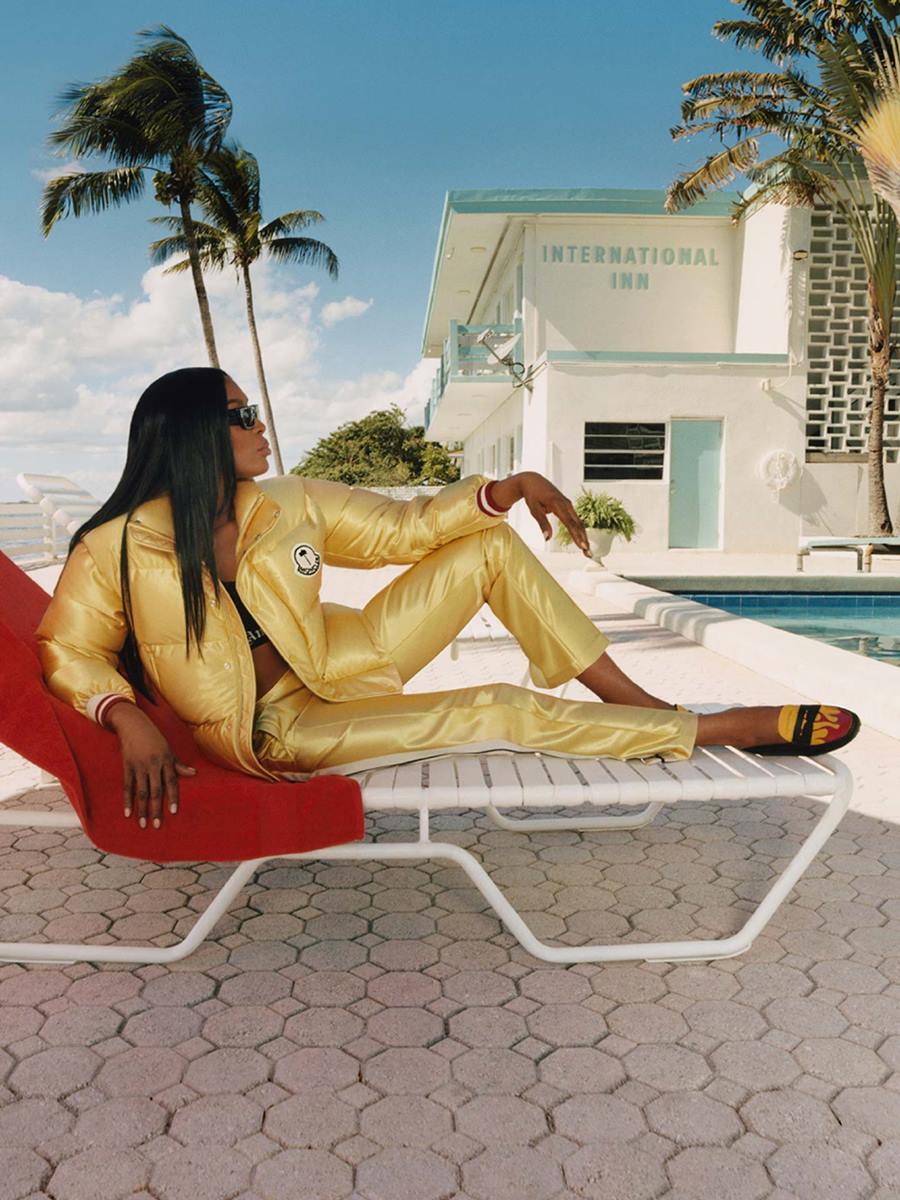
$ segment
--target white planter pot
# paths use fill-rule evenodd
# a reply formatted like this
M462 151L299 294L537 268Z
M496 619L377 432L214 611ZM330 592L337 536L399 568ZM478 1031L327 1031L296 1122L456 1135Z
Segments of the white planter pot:
M588 528L586 532L592 557L595 563L602 566L602 559L605 554L609 553L615 536L614 532L607 529L596 529Z

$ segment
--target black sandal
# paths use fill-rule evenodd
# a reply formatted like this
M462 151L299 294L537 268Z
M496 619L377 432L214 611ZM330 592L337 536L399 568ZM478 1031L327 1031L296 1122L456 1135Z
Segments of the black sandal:
M783 707L798 709L791 739L774 744L742 748L753 754L768 756L787 755L817 756L837 750L848 744L858 734L861 724L858 715L846 708L816 704Z

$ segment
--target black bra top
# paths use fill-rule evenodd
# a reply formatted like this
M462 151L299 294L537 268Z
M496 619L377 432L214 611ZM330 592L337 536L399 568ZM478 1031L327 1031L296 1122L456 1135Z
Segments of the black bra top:
M242 621L251 650L271 641L260 627L258 622L247 609L237 592L235 581L222 581L222 582L234 602Z

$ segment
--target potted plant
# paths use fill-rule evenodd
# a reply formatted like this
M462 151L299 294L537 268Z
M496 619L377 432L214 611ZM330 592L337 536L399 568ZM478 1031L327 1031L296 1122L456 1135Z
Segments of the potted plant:
M586 528L593 561L602 566L602 556L610 551L615 535L620 535L630 542L635 531L635 522L618 499L606 493L595 493L584 488L573 504L576 512ZM556 539L563 545L569 545L572 540L567 528L560 523Z

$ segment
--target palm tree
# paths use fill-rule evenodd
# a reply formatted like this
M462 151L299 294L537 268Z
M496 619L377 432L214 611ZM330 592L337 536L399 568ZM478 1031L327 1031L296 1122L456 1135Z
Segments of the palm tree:
M264 224L260 204L260 172L255 156L235 143L229 143L208 155L199 171L196 196L206 220L196 224L198 251L203 267L222 269L229 263L234 266L243 286L260 392L271 438L276 471L285 474L272 413L255 318L250 269L264 251L278 262L296 262L325 267L332 279L338 276L339 262L333 251L324 242L293 234L325 219L315 210L292 210ZM152 261L161 263L189 248L183 218L173 217L152 218L155 223L165 224L173 232L150 245ZM187 270L189 260L183 259L168 267L169 272Z
M168 26L141 31L144 46L119 71L96 83L71 85L63 92L63 124L50 135L51 145L79 160L91 156L103 156L111 165L103 169L65 173L52 179L45 188L42 209L42 230L45 238L59 219L69 214L76 217L127 203L143 195L148 171L152 176L156 198L166 206L178 205L210 364L219 366L206 290L201 269L191 208L203 159L222 143L233 111L228 93L202 68L189 44Z
M883 418L892 354L891 332L896 291L897 220L889 204L871 189L860 149L860 129L882 89L900 5L878 0L837 4L825 0L741 0L750 20L717 22L713 33L764 53L781 70L761 72L739 71L703 75L683 85L682 124L671 131L674 139L708 131L732 143L708 156L703 164L682 174L668 189L666 208L676 212L743 172L752 183L732 212L735 221L766 203L812 206L818 202L832 206L845 221L867 271L869 353L872 382L867 450L869 534L890 535L893 530L885 494L883 463ZM758 136L776 135L784 147L760 162ZM818 73L815 83L800 71L795 60L806 57Z

